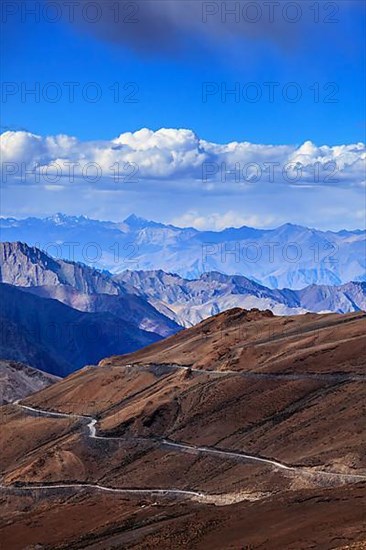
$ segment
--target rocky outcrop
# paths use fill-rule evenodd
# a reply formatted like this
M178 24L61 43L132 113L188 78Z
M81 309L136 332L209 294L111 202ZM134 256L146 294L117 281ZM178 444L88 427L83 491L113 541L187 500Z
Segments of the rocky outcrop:
M0 405L4 405L26 397L49 386L59 380L59 378L19 362L0 360Z

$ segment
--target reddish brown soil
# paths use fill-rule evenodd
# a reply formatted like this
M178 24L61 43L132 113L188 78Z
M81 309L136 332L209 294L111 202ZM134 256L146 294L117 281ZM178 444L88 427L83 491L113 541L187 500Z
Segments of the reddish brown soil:
M22 402L43 409L96 417L98 434L121 438L116 440L99 440L88 437L87 420L39 416L11 404L2 408L0 453L3 484L85 482L120 488L171 488L200 491L226 500L226 507L179 498L126 496L98 493L91 489L40 490L30 495L15 489L3 490L1 532L6 549L29 548L38 543L41 548L128 548L155 549L182 548L212 550L252 548L287 550L344 548L363 541L365 483L305 474L302 467L348 474L366 474L365 448L365 318L364 314L336 315L307 315L290 318L275 317L268 313L234 310L219 315L164 341L131 355L107 359L98 367L88 367ZM275 460L299 468L292 472L276 469L268 464L195 452L186 452L161 444L164 438L193 445L242 452ZM192 367L202 372L167 367L172 364ZM232 496L252 499L230 504ZM223 375L206 371L236 371ZM278 374L296 374L295 379ZM246 375L260 372L260 378Z
M247 311L239 309L233 309L210 318L193 327L132 354L121 357L113 357L102 361L101 365L137 363L176 363L209 370L230 370L264 372L304 372L323 373L348 372L365 374L363 368L364 364L366 317L366 313L353 313L345 315L331 314L324 315L308 314L290 317L275 317L271 312Z
M116 549L152 550L190 549L195 550L236 550L243 549L280 550L307 550L311 548L329 550L337 548L359 550L365 548L365 486L351 486L346 492L342 489L302 490L295 493L286 493L255 503L240 503L225 507L205 506L194 503L178 503L166 501L157 503L150 499L126 499L118 496L94 495L87 491L77 495L70 494L67 499L40 497L36 500L25 497L12 497L11 502L5 503L6 497L2 499L4 513L0 524L4 548L15 550L27 548L46 548L72 550L87 548L95 550Z

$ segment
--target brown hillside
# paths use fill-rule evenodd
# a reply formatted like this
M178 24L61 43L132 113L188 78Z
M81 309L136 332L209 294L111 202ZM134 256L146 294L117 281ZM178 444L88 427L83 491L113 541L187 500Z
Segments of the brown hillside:
M363 541L363 510L366 478L365 445L365 314L311 315L283 318L264 312L233 309L134 354L106 359L97 367L90 366L23 401L21 405L67 414L95 417L98 438L90 438L90 418L49 416L12 405L2 408L1 447L3 519L0 528L8 548L23 548L22 542L47 544L54 548L185 548L220 549L255 548L272 549L340 548ZM43 486L89 484L120 489L195 491L201 496L106 493L89 486L49 489ZM36 483L44 488L30 491L18 487Z

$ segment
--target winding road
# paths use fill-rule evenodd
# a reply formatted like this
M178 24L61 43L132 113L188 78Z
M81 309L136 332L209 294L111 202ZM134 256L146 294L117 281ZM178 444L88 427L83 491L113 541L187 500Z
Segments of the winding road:
M244 378L254 379L283 380L315 380L322 381L345 382L366 382L366 375L358 374L336 373L332 374L326 373L277 373L255 372L246 372L231 370L211 370L199 369L181 365L173 364L157 364L155 365L151 365L151 368L175 370L188 370L193 373L204 375L229 376L235 375ZM148 368L138 364L127 364L125 365L118 366L118 368L138 368L145 369Z
M328 476L348 481L356 482L362 480L366 480L366 474L349 474L320 470L314 470L304 467L299 467L289 466L278 461L263 457L250 455L240 452L222 450L212 447L191 445L166 439L139 438L149 441L157 442L165 446L170 447L185 452L221 456L222 458L239 460L252 461L267 464L277 469L294 472L299 474L315 476ZM118 437L98 436L96 427L97 419L90 416L73 414L74 413L63 413L45 410L25 405L23 405L17 400L13 404L25 410L49 417L56 417L71 418L87 420L88 437L101 440L124 440L124 438ZM112 492L120 492L160 494L167 494L199 497L203 498L205 495L199 492L174 489L115 489L110 487L93 484L72 484L74 485L41 486L33 486L33 488L89 487Z
M276 461L256 456L248 455L244 453L220 450L211 447L190 445L166 439L140 438L149 441L160 442L165 446L171 447L183 451L203 453L222 456L225 458L230 458L250 460L269 464L277 468L287 470L292 470L296 469ZM120 437L98 436L96 428L97 421L98 420L90 416L80 415L69 413L64 413L49 411L20 404L19 400L12 403L26 410L50 417L59 417L80 419L89 421L87 425L88 431L89 431L88 436L93 439L108 440L124 440Z
M0 488L5 489L17 489L21 491L48 490L71 489L82 489L89 488L107 492L126 494L146 495L177 496L194 497L203 499L207 496L204 493L186 490L172 489L143 489L115 488L98 484L84 483L72 483L68 484L55 484L41 485L41 484L9 486L4 485L0 485Z

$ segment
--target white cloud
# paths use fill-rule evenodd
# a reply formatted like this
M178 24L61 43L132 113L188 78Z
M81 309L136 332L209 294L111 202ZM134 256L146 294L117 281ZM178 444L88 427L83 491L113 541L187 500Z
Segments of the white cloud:
M127 132L109 141L79 141L75 137L60 135L44 137L23 131L6 132L1 135L1 153L3 161L3 180L7 183L21 179L30 184L35 182L34 175L25 172L33 169L36 165L41 166L39 183L50 184L59 184L75 183L73 176L82 180L83 185L103 184L108 187L115 182L117 170L122 183L153 182L163 181L168 186L197 184L207 191L217 190L222 192L222 184L226 185L227 193L235 185L235 193L240 185L268 183L280 183L300 185L361 185L364 181L365 144L361 143L335 146L325 145L319 147L308 141L298 147L291 145L265 145L246 142L233 142L225 144L217 144L199 138L191 129L162 129L154 131L145 128L133 133Z

